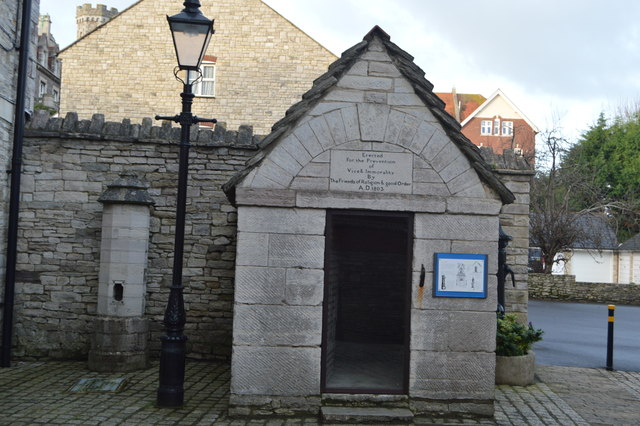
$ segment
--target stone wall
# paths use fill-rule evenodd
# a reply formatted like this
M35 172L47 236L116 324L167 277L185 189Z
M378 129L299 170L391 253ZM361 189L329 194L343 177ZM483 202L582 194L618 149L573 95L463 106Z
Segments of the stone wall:
M19 16L22 10L22 2L15 0L3 0L0 4L0 30L0 243L0 282L4 283L5 265L6 238L10 174L6 172L11 168L10 164L14 134L15 106L16 101L21 21ZM32 0L31 29L31 43L29 47L29 63L27 69L27 81L25 99L25 109L32 110L34 97L36 68L36 56L37 26L39 11L39 0ZM0 292L0 323L2 322L4 294L3 288Z
M530 299L543 300L554 300L570 302L598 303L607 304L634 305L640 305L640 286L632 284L583 283L585 282L575 282L575 276L571 275L529 274L529 282L528 286Z
M194 113L202 117L214 117L229 124L230 128L246 123L254 125L257 133L266 134L274 122L282 117L289 106L298 101L314 80L338 58L260 0L218 0L202 2L202 11L209 19L215 19L215 31L206 54L217 57L216 68L215 97L197 97L193 106ZM181 3L174 0L143 0L135 3L104 25L61 52L60 56L63 60L61 106L61 112L76 111L81 118L90 118L93 113L102 113L110 120L132 119L137 120L156 114L173 114L179 106L179 96L182 85L173 78L173 71L178 63L165 16L180 12Z
M171 280L177 182L179 128L153 127L150 118L140 124L104 122L104 117L97 115L91 120L78 121L75 114L71 113L64 118L48 119L45 113L37 115L26 132L17 268L14 355L20 357L85 358L87 354L97 305L100 238L103 206L97 200L108 184L114 182L122 171L133 172L150 184L149 192L155 202L151 212L151 232L146 280L147 291L146 316L150 321L150 348L152 356L157 353L163 329L161 325ZM214 132L193 130L187 205L187 224L185 237L184 274L188 345L190 356L203 358L226 357L230 354L236 224L236 209L229 204L219 187L255 153L257 138L252 136L250 126L237 131L226 131L220 124Z
M83 358L87 355L97 303L99 255L102 206L97 200L108 184L114 182L122 171L133 171L150 183L150 191L156 204L152 211L152 230L147 278L148 298L145 316L150 319L152 332L150 347L152 356L157 352L162 321L171 275L176 186L178 128L152 126L152 120L146 119L140 124L105 122L103 116L97 115L91 120L78 121L75 114L51 119L44 113L38 113L26 130L20 225L16 311L15 355L20 357ZM186 301L189 309L187 331L190 356L206 358L217 356L227 357L230 350L235 251L236 211L228 202L219 187L255 153L258 137L252 136L251 127L243 126L237 131L227 131L220 124L214 132L192 130L193 147L191 155L185 260Z
M480 148L484 158L495 168L496 172L508 188L512 191L516 198L514 203L503 206L500 213L500 223L504 231L513 238L507 246L507 263L515 273L515 287L508 275L505 285L506 312L516 313L526 322L528 307L528 294L527 290L528 272L529 224L529 211L530 195L529 195L531 180L535 172L522 156L514 155L513 150L509 149L504 150L503 156L494 154L491 148Z

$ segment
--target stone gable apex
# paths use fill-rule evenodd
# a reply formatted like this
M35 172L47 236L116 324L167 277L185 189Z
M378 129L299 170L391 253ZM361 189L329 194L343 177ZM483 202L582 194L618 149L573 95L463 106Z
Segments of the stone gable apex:
M73 42L60 51L59 54L63 54L70 49L96 31L104 27L108 27L111 22L124 16L133 8L143 3L159 2L160 1L166 2L168 6L165 13L169 16L179 12L182 8L180 3L176 3L168 0L137 0L125 9L119 12L109 20L98 26ZM334 54L308 34L262 0L237 0L242 3L249 1L254 1L267 8L302 34L317 44L319 48L323 49L328 53L333 56ZM213 16L209 10L212 8L207 2L201 2L201 6L200 10L208 17L215 20L220 17ZM152 10L157 10L159 6L155 5ZM169 31L168 25L166 29L168 35ZM220 6L215 5L216 8Z
M411 153L418 156L425 165L417 165L418 186L429 187L429 193L419 187L413 190L413 196L427 195L448 196L457 194L480 198L485 196L481 182L497 194L504 205L513 202L514 196L496 176L481 156L478 148L460 132L460 125L444 109L444 104L432 91L433 85L424 78L424 73L413 61L413 57L391 42L389 36L377 25L357 44L343 53L340 59L330 66L328 72L318 78L300 102L290 107L284 118L273 125L272 132L260 144L261 151L247 163L247 167L222 187L232 203L236 203L236 187L242 186L245 191L255 187L270 190L329 190L328 182L323 188L321 179L329 181L330 151L335 148L341 150L364 149ZM371 148L366 148L366 143L375 143Z

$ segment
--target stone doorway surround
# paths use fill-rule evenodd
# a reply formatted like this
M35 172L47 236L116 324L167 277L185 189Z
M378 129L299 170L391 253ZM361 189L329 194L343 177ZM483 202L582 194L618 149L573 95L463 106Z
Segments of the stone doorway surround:
M499 211L503 205L513 202L515 198L482 158L478 149L460 133L460 125L444 111L444 105L432 92L432 87L410 55L395 45L381 28L375 26L362 41L345 52L273 128L273 132L261 142L262 150L222 188L238 209L238 222L230 414L258 416L272 414L317 413L329 398L321 393L321 356L325 265L324 260L327 209L352 209L385 212L409 212L414 215L410 315L409 390L402 404L416 415L432 412L455 414L493 415L494 396L496 280ZM488 258L488 294L482 299L433 297L433 253L487 254ZM340 403L350 404L348 395Z

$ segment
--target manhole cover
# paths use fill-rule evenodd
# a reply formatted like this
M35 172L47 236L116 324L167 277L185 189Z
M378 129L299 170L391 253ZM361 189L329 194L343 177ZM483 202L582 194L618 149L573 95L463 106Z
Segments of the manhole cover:
M71 392L120 392L123 388L127 381L123 378L107 379L101 378L82 378L68 390Z

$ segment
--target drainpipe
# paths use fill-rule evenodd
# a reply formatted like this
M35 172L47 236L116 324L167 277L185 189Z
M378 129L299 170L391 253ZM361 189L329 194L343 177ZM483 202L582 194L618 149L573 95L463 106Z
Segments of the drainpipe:
M23 0L21 30L21 37L19 53L18 76L15 109L13 148L11 169L9 209L5 282L2 331L2 345L0 367L6 368L10 366L12 339L16 263L17 255L17 232L19 208L20 183L22 160L22 151L25 121L25 99L30 38L31 10L32 0Z

